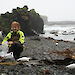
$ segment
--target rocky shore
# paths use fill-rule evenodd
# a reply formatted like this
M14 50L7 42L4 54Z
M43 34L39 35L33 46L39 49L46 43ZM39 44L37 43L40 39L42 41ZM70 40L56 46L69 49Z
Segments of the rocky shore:
M49 38L41 38L37 36L34 36L30 37L26 37L25 44L24 43L25 47L21 55L21 57L28 56L26 57L31 57L32 59L30 61L21 63L20 64L10 65L2 65L1 63L0 68L0 75L75 75L75 69L69 70L71 69L66 68L66 64L67 65L71 63L74 63L75 61L74 59L70 59L70 58L68 59L61 54L61 55L50 54L51 51L63 51L67 49L69 49L73 51L75 50L75 43L74 43L67 41L60 40L56 40ZM6 60L4 61L8 61L10 60Z

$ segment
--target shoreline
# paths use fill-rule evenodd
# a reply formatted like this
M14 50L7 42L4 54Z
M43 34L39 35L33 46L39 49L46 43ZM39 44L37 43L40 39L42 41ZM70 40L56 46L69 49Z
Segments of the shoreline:
M55 50L60 51L62 51L67 49L74 50L75 48L75 43L73 42L60 40L56 40L52 38L48 37L50 38L42 38L35 36L37 37L31 36L33 37L26 37L26 41L25 45L26 47L26 51L25 49L21 55L25 56L34 57L37 59L40 59L38 58L43 59L44 59L45 55L44 54L45 52L48 53L51 51L57 51Z
M23 62L23 64L9 65L11 66L5 65L0 65L0 74L3 75L1 74L8 75L74 75L75 73L75 68L74 70L70 70L66 68L66 65L70 64L70 61L71 61L72 64L72 61L71 60L65 59L67 60L63 60L64 57L61 57L60 54L58 58L58 55L56 58L56 55L51 55L53 56L51 60L51 56L50 55L52 54L47 54L51 51L57 51L55 50L61 51L65 51L63 50L68 49L75 48L75 43L60 41L48 38L49 39L45 38L42 38L35 36L36 37L32 36L30 37L26 37L26 38L25 42L26 41L24 45L26 46L26 50L24 47L23 53L22 51L21 57L27 56L25 57L30 57L33 59L27 62ZM56 60L56 61L53 62L53 60ZM57 60L58 59L62 59L61 60ZM75 63L75 60L74 61Z

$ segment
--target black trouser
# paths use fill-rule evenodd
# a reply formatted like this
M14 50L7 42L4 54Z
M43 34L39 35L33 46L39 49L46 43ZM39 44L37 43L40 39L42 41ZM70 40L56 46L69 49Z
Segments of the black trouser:
M10 48L9 46L9 52L13 52L13 57L14 55L15 60L19 58L21 53L23 50L23 45L19 44L12 44Z

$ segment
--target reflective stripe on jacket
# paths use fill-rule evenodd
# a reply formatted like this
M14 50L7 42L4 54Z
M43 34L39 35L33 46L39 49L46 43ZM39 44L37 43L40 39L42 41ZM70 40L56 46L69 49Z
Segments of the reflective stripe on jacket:
M24 42L25 37L23 32L19 30L18 32L17 30L17 34L21 35L20 36L19 40L22 45ZM13 31L10 31L7 35L2 42L2 44L6 41L8 41L8 39L11 39L11 34L12 36Z

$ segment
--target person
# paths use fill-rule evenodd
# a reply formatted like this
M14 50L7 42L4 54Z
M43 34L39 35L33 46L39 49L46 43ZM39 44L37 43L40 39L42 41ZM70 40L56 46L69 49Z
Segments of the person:
M24 34L20 29L20 23L15 21L11 23L11 30L10 31L4 39L3 38L2 45L6 40L8 42L8 46L9 48L8 53L11 52L13 52L13 57L14 55L15 60L19 58L21 53L23 50L24 46L24 42L25 38Z

